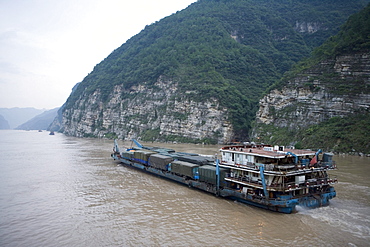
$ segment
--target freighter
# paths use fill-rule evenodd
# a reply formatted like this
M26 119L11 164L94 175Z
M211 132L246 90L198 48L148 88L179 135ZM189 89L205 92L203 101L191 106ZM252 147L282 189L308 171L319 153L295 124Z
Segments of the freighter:
M210 156L178 152L172 149L156 147L145 147L135 140L137 147L125 149L121 152L115 139L112 157L124 164L164 178L226 198L273 211L285 213L297 212L297 206L311 208L329 205L329 200L335 197L336 193L333 184L337 183L336 177L329 176L328 171L337 168L332 153L324 153L320 150L316 151L295 149L282 146L274 146L262 144L248 143L241 145L231 145L220 148L220 155Z

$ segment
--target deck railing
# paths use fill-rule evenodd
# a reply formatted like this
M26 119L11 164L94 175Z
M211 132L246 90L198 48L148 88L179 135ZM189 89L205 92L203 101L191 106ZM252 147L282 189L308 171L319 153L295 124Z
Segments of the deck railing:
M279 165L271 164L264 164L265 166L265 170L268 171L286 171L287 169L294 170L310 169L314 168L335 169L337 168L336 163L335 161L325 162L319 161L319 162L313 165L302 165L301 163L295 164L294 163L288 164ZM221 164L233 167L246 168L252 169L259 170L259 168L260 164L256 163L248 162L245 164L240 164L235 162L225 161L221 160Z
M336 176L329 176L324 178L306 179L303 183L297 184L293 182L274 184L267 185L267 189L284 190L295 190L305 188L315 187L334 184L338 182ZM235 177L231 177L229 173L225 178L226 178L234 182L252 186L253 187L262 187L262 183L261 179L252 179L248 177L242 176Z

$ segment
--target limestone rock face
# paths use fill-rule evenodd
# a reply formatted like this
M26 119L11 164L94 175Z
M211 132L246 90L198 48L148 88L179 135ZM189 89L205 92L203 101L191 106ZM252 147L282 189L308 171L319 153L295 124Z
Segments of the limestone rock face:
M370 54L365 53L363 54L357 54L341 56L332 61L326 61L289 81L282 89L275 89L261 99L259 103L259 109L256 115L256 120L257 124L272 124L277 127L302 128L312 125L336 116L346 116L357 111L370 110Z
M297 32L304 33L314 33L322 29L324 30L328 28L322 28L322 23L318 22L310 22L300 21L296 21L295 25L295 29Z
M196 92L187 92L184 94L179 94L177 84L173 82L160 79L153 85L149 85L143 84L126 89L121 85L116 85L109 98L108 102L101 102L100 91L98 90L88 97L82 96L76 101L74 107L64 110L61 124L63 133L74 136L82 137L87 136L102 137L113 134L121 138L137 138L144 137L149 138L154 141L166 136L180 136L186 138L197 139L201 140L208 139L216 140L216 142L221 143L228 141L232 138L233 132L232 126L228 119L227 109L221 107L216 99L206 99L202 102L197 102L190 99L189 95Z

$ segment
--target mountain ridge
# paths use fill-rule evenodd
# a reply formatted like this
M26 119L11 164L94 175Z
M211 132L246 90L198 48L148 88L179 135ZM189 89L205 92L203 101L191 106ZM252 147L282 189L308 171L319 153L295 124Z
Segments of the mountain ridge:
M11 108L0 108L0 113L7 121L9 125L9 129L13 129L41 113L45 111L45 109L38 109L30 107L22 108L18 107L15 107Z
M161 141L172 140L181 141L181 133L172 126L168 132L165 126L170 126L169 120L177 122L177 128L195 134L186 138L201 142L207 140L214 143L225 142L234 137L247 138L257 108L260 95L296 62L309 54L313 47L322 42L331 34L335 34L339 27L350 14L360 9L367 1L354 1L349 4L344 1L274 1L270 0L256 1L230 1L202 0L191 5L186 9L150 25L114 51L93 70L80 84L68 99L62 113L61 131L69 135L82 136L116 136L120 138L129 138L136 135L148 138L158 134L156 138ZM160 98L153 100L145 93L150 91L167 99L167 104L162 104ZM199 102L196 110L205 115L197 117L182 109L191 108ZM221 124L213 127L206 125L213 118L225 119ZM161 94L163 82L176 85L176 87ZM196 128L208 128L207 134L198 137ZM215 111L201 111L198 107L217 106ZM144 108L150 104L161 106L158 110ZM126 106L141 108L135 113ZM338 20L343 20L339 25Z
M24 123L16 127L15 129L20 130L47 130L57 115L57 114L58 108L60 107L49 110L47 110L36 116Z
M0 129L10 129L10 126L7 120L1 115L0 116Z
M260 100L260 105L253 131L254 138L264 142L277 142L286 145L294 145L307 148L320 148L331 151L348 153L353 152L370 153L370 146L368 140L370 132L370 78L370 4L358 13L352 15L342 27L340 32L326 41L323 45L316 49L312 57L304 61L271 88L271 91Z

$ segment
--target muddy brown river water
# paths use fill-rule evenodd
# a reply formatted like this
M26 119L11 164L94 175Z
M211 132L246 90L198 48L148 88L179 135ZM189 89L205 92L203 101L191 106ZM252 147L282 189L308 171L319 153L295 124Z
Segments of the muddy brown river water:
M73 138L58 133L51 137L48 132L1 130L0 138L0 246L369 246L370 238L370 158L350 156L334 156L339 169L331 172L338 177L339 183L335 185L337 196L328 207L306 210L299 208L297 213L288 215L268 211L221 198L199 191L120 165L110 157L113 145L113 140ZM170 147L178 151L191 152L214 155L220 146L208 146L184 144L145 144L155 146ZM121 147L131 145L119 141Z

